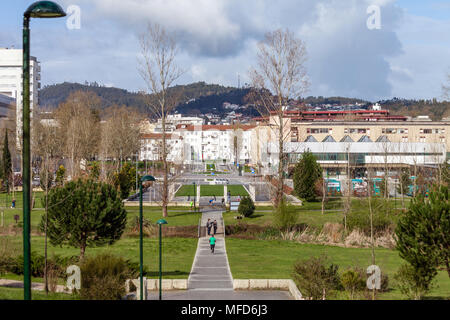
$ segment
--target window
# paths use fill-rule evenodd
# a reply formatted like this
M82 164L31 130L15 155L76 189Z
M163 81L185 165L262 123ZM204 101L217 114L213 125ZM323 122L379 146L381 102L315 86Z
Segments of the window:
M324 133L328 133L329 131L329 129L327 128L307 128L307 133L314 134Z
M419 138L419 142L426 142L426 137L422 136L420 137Z
M408 142L408 137L407 136L403 136L401 141L404 142Z

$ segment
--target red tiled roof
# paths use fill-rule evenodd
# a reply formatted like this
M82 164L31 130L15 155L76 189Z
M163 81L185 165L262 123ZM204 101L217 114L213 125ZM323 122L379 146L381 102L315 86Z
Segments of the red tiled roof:
M156 140L162 139L162 133L148 133L150 134L145 134L141 135L141 139L158 139ZM172 137L172 135L168 133L166 133L166 139L171 139Z
M200 129L202 130L200 131L216 130L221 131L232 130L236 128L238 128L244 130L244 131L249 130L256 127L255 125L200 125L202 126L186 125L180 124L176 126L177 131L179 129L189 131L194 131Z

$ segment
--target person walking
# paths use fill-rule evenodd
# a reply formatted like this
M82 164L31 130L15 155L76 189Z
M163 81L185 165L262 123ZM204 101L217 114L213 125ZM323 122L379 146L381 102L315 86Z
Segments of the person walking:
M211 251L211 253L214 253L215 245L216 241L216 237L215 239L214 234L212 234L209 240Z
M207 230L208 234L209 236L210 234L211 229L212 225L212 222L210 222L210 219L208 219L206 225Z
M217 230L217 222L218 221L214 220L213 225L214 230L214 234L216 234Z

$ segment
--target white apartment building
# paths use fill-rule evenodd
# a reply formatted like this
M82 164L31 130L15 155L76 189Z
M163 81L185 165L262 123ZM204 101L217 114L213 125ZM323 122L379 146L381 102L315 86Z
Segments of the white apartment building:
M225 164L234 163L241 163L239 164L249 163L251 151L250 152L251 130L255 126L243 125L203 125L199 126L189 125L178 125L176 131L183 140L184 157L183 164L193 164L205 161L219 161Z
M168 160L178 164L193 164L200 163L204 161L219 161L222 163L249 163L251 156L251 143L253 126L209 125L202 125L180 124L176 126L175 131L167 135L168 155ZM156 161L161 159L162 151L161 153L162 133L151 133L141 135L141 145L140 160L147 160Z
M20 148L21 144L20 144L22 133L22 110L23 106L22 97L22 76L23 56L22 49L16 49L0 48L0 93L15 99L16 103L16 127L17 147ZM40 62L34 57L30 57L30 98L31 102L30 107L32 117L32 111L38 104L38 91L40 88L40 70Z
M141 135L141 146L139 154L139 160L142 161L146 160L149 161L162 161L162 133L148 133ZM184 157L183 142L182 144L183 139L176 133L166 134L166 149L168 153L167 161L177 163L182 163Z

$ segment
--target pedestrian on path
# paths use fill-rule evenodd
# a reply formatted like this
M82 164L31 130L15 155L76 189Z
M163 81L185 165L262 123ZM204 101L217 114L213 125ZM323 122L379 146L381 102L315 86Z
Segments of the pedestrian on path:
M191 212L193 209L193 201L190 202Z
M208 234L209 236L210 234L211 229L212 225L212 222L210 222L210 219L208 219L206 225L207 230Z
M217 228L217 222L218 221L214 220L213 225L214 230L214 234L216 234Z
M215 245L216 241L216 237L215 239L214 234L212 234L209 240L211 251L211 253L214 253Z

